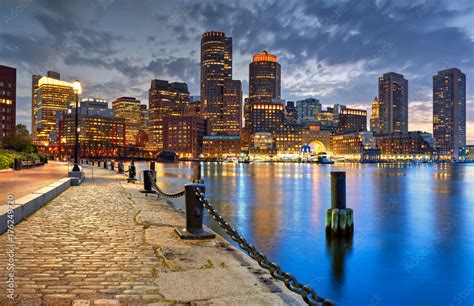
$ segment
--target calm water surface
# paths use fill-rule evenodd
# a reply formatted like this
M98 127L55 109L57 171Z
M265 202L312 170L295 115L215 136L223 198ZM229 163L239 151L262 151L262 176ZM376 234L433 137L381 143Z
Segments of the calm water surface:
M335 301L340 305L474 305L474 164L442 165L367 165L353 164L329 165L267 163L239 164L205 163L202 168L207 190L207 196L223 215L250 241L286 270L294 274L301 282L309 284L320 294ZM342 170L347 172L347 206L354 210L355 232L353 239L328 241L325 236L325 211L330 205L330 171ZM171 192L182 188L192 175L192 163L156 164L159 177L158 182L162 188ZM211 219L205 222L215 231L230 240ZM177 205L183 206L184 202L178 199Z

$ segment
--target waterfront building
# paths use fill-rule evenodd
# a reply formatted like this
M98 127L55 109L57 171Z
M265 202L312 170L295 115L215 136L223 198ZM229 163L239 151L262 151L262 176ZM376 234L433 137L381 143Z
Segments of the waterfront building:
M164 119L164 150L176 153L180 159L187 158L197 158L202 152L203 137L206 133L207 129L205 120L197 116L182 116L178 117L168 117Z
M460 160L464 158L466 145L466 75L456 68L452 68L445 70L439 71L437 75L433 76L433 130L436 148L440 159L445 160Z
M302 143L310 146L312 152L316 154L323 152L329 153L331 150L331 132L326 130L321 130L318 125L310 125L302 130Z
M303 129L301 125L297 124L285 124L282 129L274 133L275 142L275 146L277 151L279 155L294 155L298 154L300 149L303 144L302 139L302 131Z
M367 157L366 151L376 149L376 141L374 136L372 132L366 131L361 132L356 132L338 135L333 135L331 138L331 149L333 156L337 159L341 158L348 161L363 161L365 155Z
M377 98L378 97L375 97L372 103L372 110L370 122L370 131L376 134L380 133L380 115L379 102Z
M379 78L379 95L378 99L379 103L379 133L408 133L408 80L405 79L403 75L392 72L383 74L385 75Z
M137 137L140 130L142 126L142 110L140 101L133 97L120 97L113 101L112 102L112 107L114 114L116 117L125 119L126 128L126 132L125 136L126 140L126 145L135 146L137 142Z
M276 155L277 152L274 135L270 132L258 132L250 135L250 142L249 155L258 160L267 158L269 156Z
M203 151L201 156L204 158L217 158L219 159L232 157L236 158L240 156L241 144L240 136L233 136L209 135L207 136L203 136Z
M48 76L43 76L38 78L38 76L33 76L34 90L32 101L33 124L32 128L33 140L35 144L42 146L47 146L52 143L51 136L55 133L57 133L57 124L56 120L58 116L65 113L70 105L75 105L76 95L75 95L72 83L60 80L60 73L48 72Z
M224 99L223 116L221 121L222 127L218 128L218 129L222 135L235 136L240 136L242 127L242 88L241 81L237 80L224 80Z
M14 133L15 133L16 119L16 69L11 67L0 65L0 147L4 145L4 138Z
M170 83L166 80L151 80L151 86L149 90L149 123L148 127L149 131L149 144L148 148L153 151L157 151L159 152L163 150L163 130L164 118L183 115L189 100L189 92L186 83Z
M334 113L331 108L330 110L322 111L318 112L316 116L316 123L320 128L320 130L324 130L329 131L333 134L337 133L338 128L338 124L334 117Z
M294 124L297 123L298 120L297 111L296 105L294 101L287 101L285 108L285 112L286 122L290 124Z
M203 118L208 120L208 129L211 135L222 135L224 131L219 130L224 126L223 122L224 100L224 80L232 80L232 38L227 36L222 32L211 31L203 33L201 37L201 78L200 82L201 92L201 113Z
M382 134L375 135L376 143L377 147L380 151L380 157L382 160L393 161L414 161L418 160L427 161L432 159L434 151L434 140L432 134L418 131L412 131L414 132Z
M318 113L322 111L322 106L319 100L317 99L312 98L308 98L308 99L296 101L297 114L298 120L301 123L307 121L315 121L318 114Z
M273 102L264 102L250 103L249 108L249 117L250 123L249 121L250 134L253 134L257 132L274 132L282 129L285 121L285 105L284 101L280 100L273 100Z
M277 60L276 56L265 51L263 51L253 56L253 61L249 65L249 97L250 103L270 103L276 99L281 99L281 67Z
M365 110L345 108L341 110L338 120L338 133L343 134L352 132L365 131L367 130L367 113Z

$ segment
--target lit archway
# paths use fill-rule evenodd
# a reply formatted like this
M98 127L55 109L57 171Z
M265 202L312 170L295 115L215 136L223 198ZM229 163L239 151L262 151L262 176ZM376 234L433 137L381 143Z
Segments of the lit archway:
M315 140L311 142L310 141L309 145L311 148L311 152L315 153L313 154L318 154L322 152L327 152L326 149L326 147L323 142L322 142L318 140Z

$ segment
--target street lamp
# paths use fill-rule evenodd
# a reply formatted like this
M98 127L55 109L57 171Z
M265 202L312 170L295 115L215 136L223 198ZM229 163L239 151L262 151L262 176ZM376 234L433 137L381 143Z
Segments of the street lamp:
M81 84L79 80L77 80L73 82L73 88L75 96L76 101L75 102L75 141L74 162L74 166L72 170L73 171L80 171L80 169L78 163L79 141L79 96L81 93Z

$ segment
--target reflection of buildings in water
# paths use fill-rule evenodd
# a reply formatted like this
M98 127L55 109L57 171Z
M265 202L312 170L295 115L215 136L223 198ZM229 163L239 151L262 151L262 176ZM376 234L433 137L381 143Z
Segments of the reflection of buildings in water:
M353 237L352 235L348 237L326 237L326 245L328 253L331 255L332 270L332 274L334 281L337 285L343 285L344 280L345 266L346 256L352 252L353 241Z

